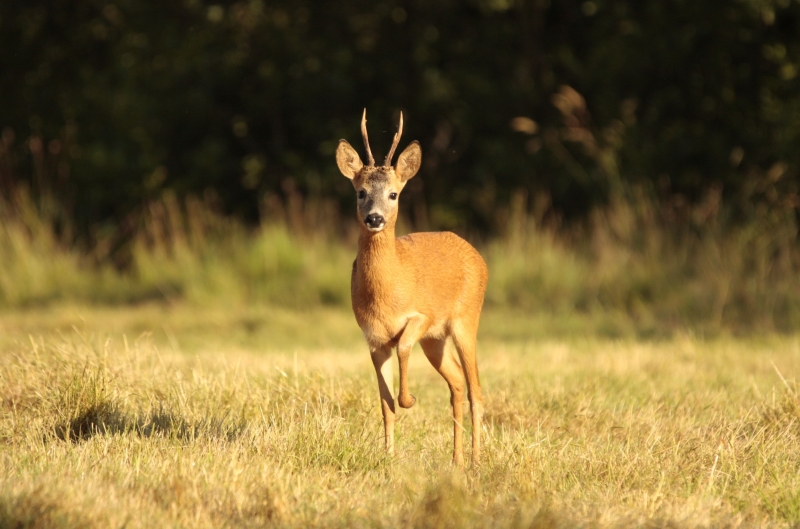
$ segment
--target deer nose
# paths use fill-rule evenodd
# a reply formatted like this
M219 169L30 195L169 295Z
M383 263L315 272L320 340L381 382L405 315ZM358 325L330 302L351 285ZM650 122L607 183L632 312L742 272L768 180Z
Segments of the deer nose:
M385 222L384 217L378 214L374 213L368 215L365 219L365 223L368 227L373 228L378 228L382 226Z

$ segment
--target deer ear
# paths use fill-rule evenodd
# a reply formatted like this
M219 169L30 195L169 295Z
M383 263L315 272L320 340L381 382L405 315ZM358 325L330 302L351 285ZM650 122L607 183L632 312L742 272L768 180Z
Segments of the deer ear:
M396 175L404 182L412 178L419 170L421 163L421 147L417 141L414 141L399 155L395 170Z
M340 141L336 151L336 161L339 168L343 175L351 180L360 172L363 167L363 164L359 156L355 150L346 140L342 139Z

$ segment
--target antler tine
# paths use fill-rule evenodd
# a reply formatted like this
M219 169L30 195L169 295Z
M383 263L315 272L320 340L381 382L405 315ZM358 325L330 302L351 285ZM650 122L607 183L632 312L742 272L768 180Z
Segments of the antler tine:
M361 124L362 135L365 146L369 166L374 166L375 161L370 148L367 131L366 124L366 107L363 113Z
M401 136L403 131L403 115L401 110L400 115L398 129L397 133L394 136L393 143L387 156L384 165L387 167L391 166L392 159L399 142Z

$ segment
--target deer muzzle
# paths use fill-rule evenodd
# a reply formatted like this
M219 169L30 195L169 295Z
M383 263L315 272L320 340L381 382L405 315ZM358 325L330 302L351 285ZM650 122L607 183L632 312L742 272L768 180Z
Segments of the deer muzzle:
M365 217L364 222L367 228L371 231L379 231L385 226L386 222L383 216L379 214L375 213L371 213Z

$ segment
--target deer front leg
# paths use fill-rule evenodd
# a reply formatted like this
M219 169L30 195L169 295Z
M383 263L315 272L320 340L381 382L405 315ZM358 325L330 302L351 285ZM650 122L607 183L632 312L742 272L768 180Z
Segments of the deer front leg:
M412 347L423 336L430 326L430 319L420 313L411 317L407 323L398 342L397 346L399 367L399 389L398 402L401 407L406 408L412 407L416 401L415 397L411 395L408 389L408 361Z
M394 453L394 439L395 407L392 392L393 376L391 358L391 348L382 346L371 351L371 358L376 371L378 382L384 424L385 438L385 445L387 452Z

